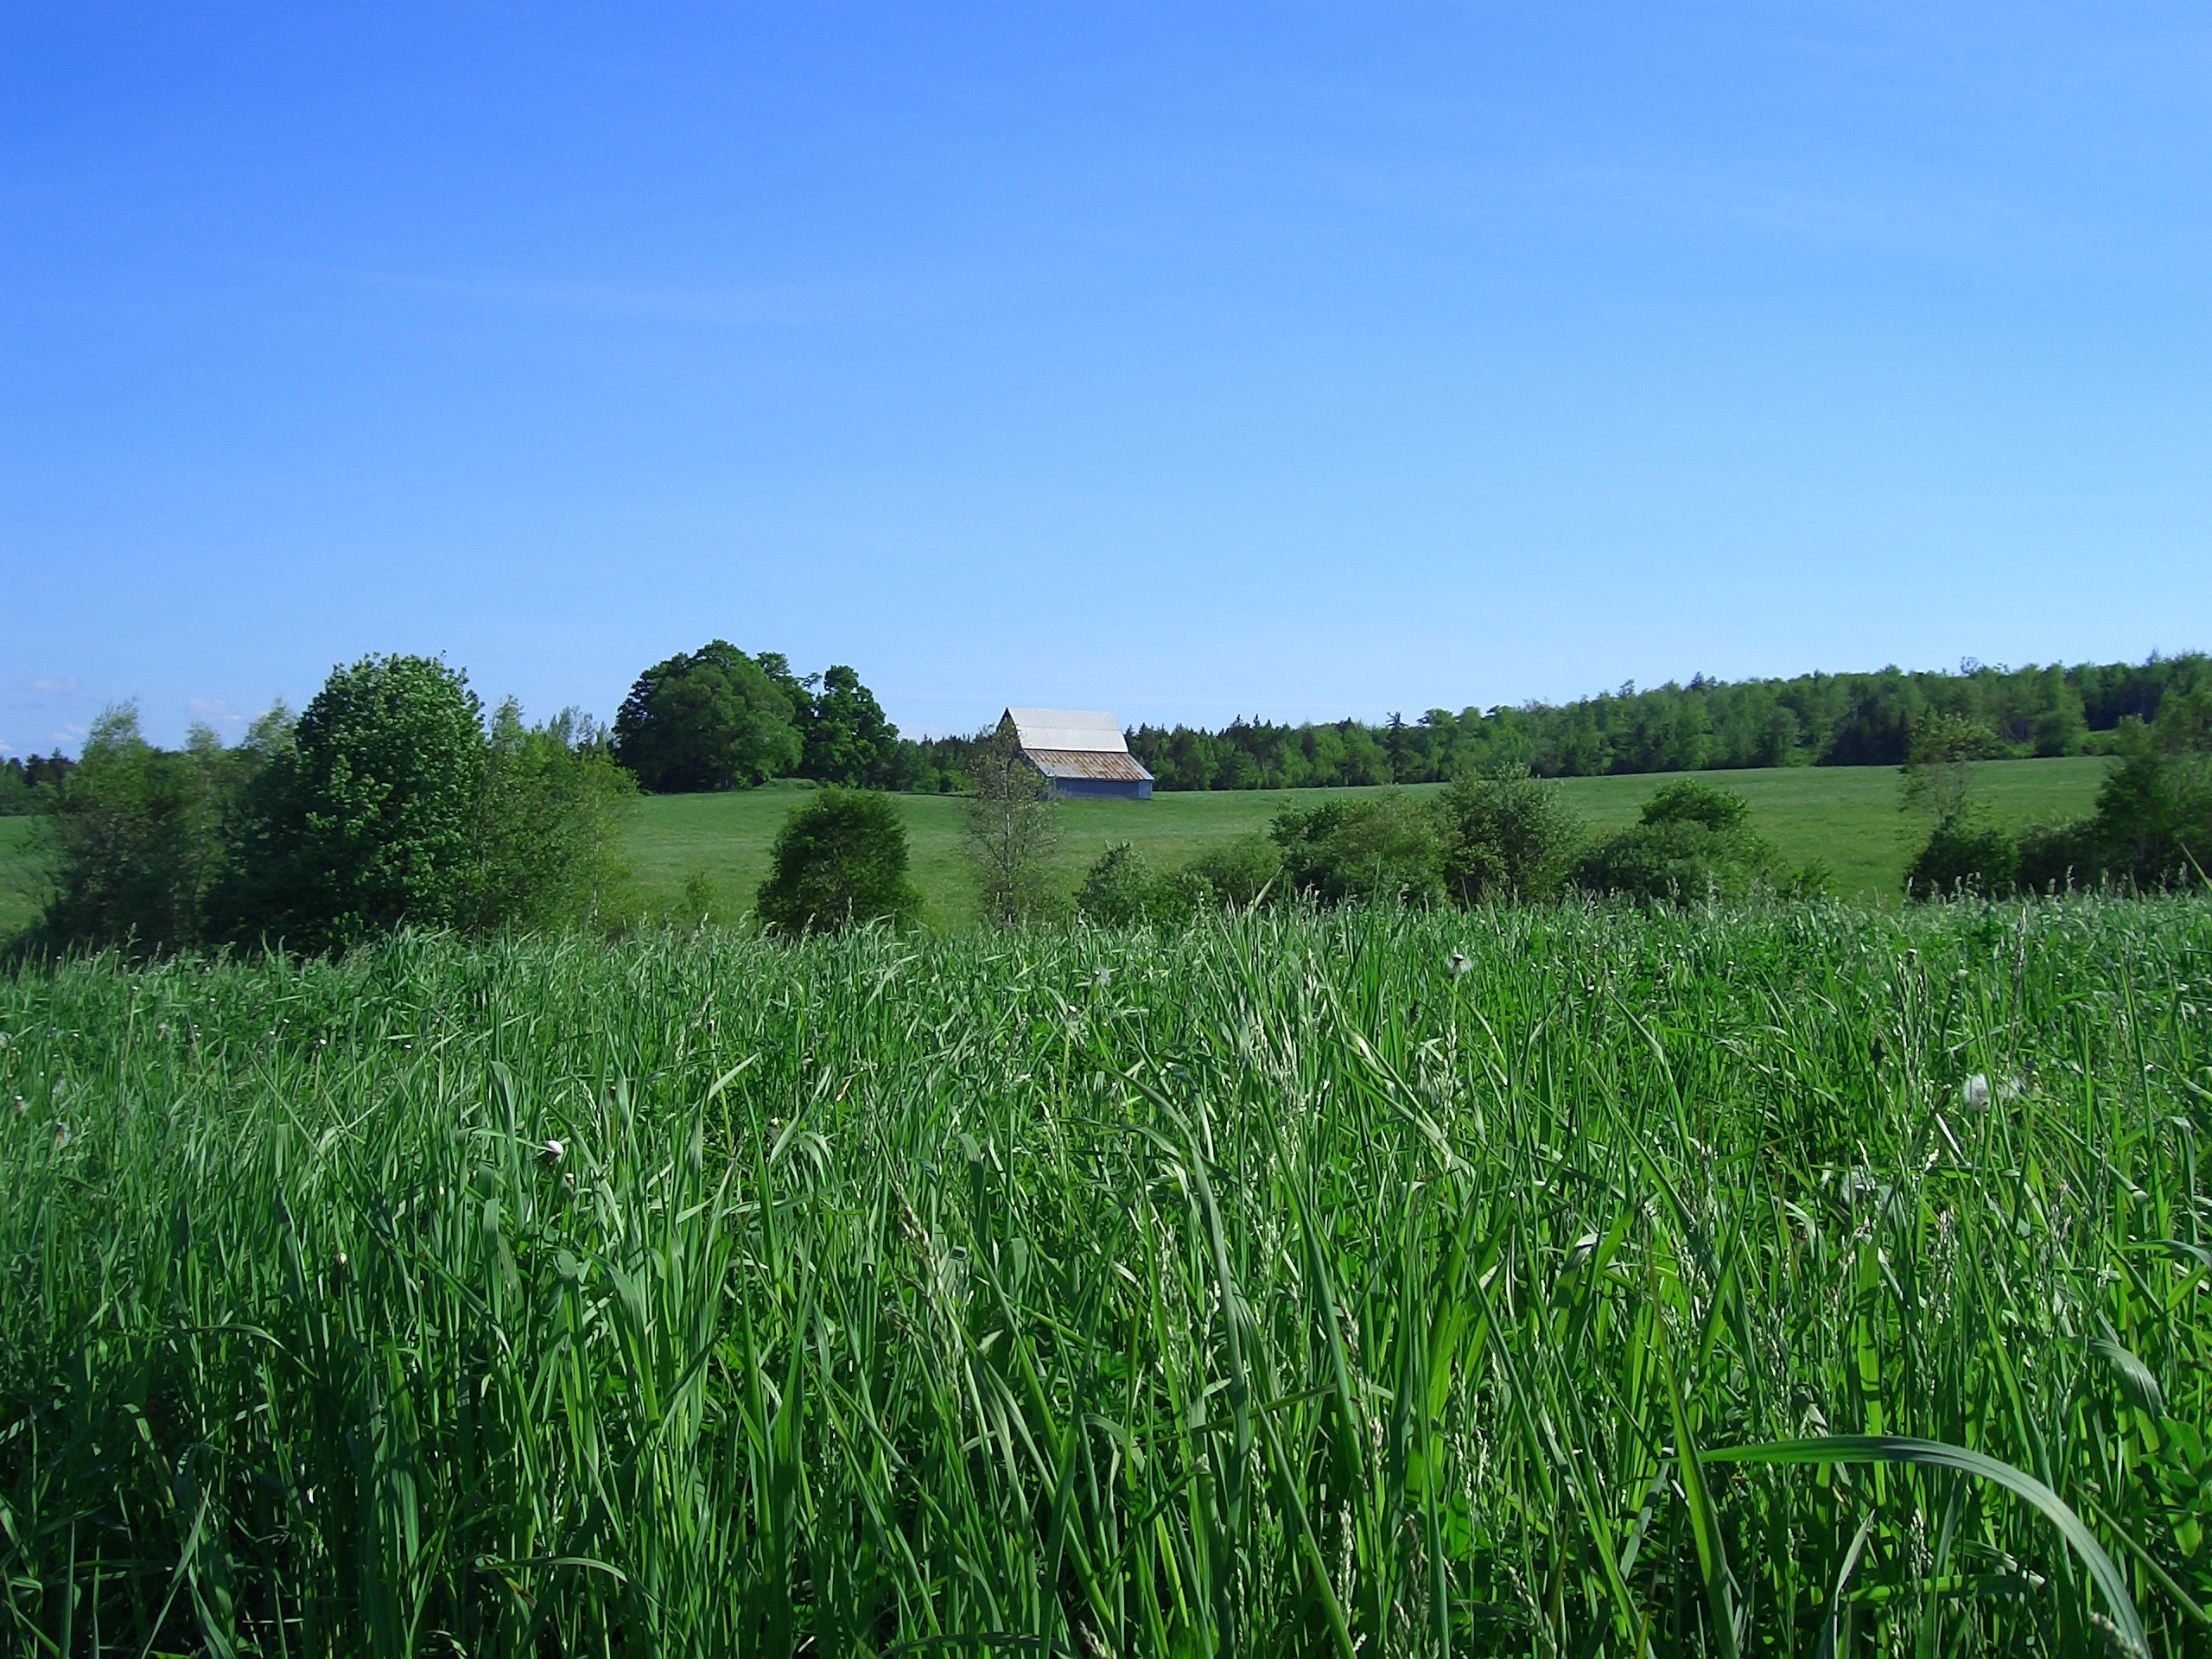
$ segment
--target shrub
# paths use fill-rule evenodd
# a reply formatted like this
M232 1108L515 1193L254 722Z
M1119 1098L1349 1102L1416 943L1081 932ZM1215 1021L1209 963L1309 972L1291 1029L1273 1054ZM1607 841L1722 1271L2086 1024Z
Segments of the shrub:
M1684 779L1662 786L1642 810L1638 823L1604 838L1578 860L1573 878L1575 885L1591 892L1629 897L1651 905L1741 898L1760 887L1778 888L1787 884L1770 846L1749 828L1749 805L1740 795L1714 788L1697 779Z
M2044 893L2094 885L2101 872L2095 849L2093 819L2081 819L2033 824L2018 833L2017 889L2033 893Z
M1440 866L1446 840L1436 813L1397 789L1386 789L1370 798L1328 801L1310 809L1287 810L1274 821L1269 836L1281 850L1282 879L1290 891L1308 893L1326 905L1357 899L1425 903L1445 896Z
M495 714L486 743L483 791L478 810L478 842L470 923L478 927L542 927L594 915L624 874L620 852L622 812L638 791L633 778L613 760L601 733L588 717L568 709L543 726L525 727L518 704L510 698Z
M1078 913L1086 920L1105 925L1128 925L1147 920L1155 899L1155 877L1148 863L1132 844L1125 842L1110 845L1089 868L1075 898Z
M1267 837L1255 832L1231 839L1197 856L1179 873L1178 880L1193 891L1202 887L1207 903L1246 908L1271 895L1281 884L1284 861L1281 849Z
M1939 819L1928 842L1910 864L1904 880L1907 893L1927 899L1971 893L1996 898L2012 893L2017 883L2021 862L2019 844L2012 832L1974 808L1966 806Z
M480 919L481 808L489 768L480 704L461 673L431 658L370 657L334 671L301 716L288 747L273 756L255 780L234 864L226 931L244 938L277 938L305 950L332 947L397 925L461 926Z
M1496 899L1541 900L1555 895L1567 877L1585 833L1580 821L1565 804L1555 784L1535 779L1525 765L1461 775L1443 791L1437 803L1446 835L1441 872L1451 895L1463 905Z
M40 932L48 945L131 944L155 951L199 944L209 931L211 907L227 869L237 801L265 757L268 742L283 734L281 711L257 724L247 745L226 751L209 728L197 726L185 751L163 751L141 735L135 707L127 704L105 710L93 726L79 760L56 791L44 837L52 857L53 887Z
M828 931L880 920L907 926L918 919L921 899L906 877L908 850L905 826L892 799L881 792L831 786L818 791L789 814L771 849L772 871L758 890L757 905L763 924L785 934Z

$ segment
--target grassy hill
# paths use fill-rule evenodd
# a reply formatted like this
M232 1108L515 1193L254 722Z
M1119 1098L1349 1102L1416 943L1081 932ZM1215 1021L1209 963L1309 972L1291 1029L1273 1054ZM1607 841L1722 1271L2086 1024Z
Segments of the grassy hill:
M1796 768L1702 774L1750 799L1755 824L1793 864L1816 859L1830 867L1841 893L1872 904L1897 904L1903 872L1926 824L1897 810L1898 773L1891 767ZM787 781L740 793L647 798L639 804L630 831L630 858L646 902L656 908L676 904L688 877L702 873L715 888L718 913L733 918L749 911L779 824L811 786ZM1070 882L1112 842L1130 840L1158 866L1171 868L1213 844L1265 828L1285 806L1313 804L1331 791L1301 790L1160 794L1149 802L1068 802L1059 861ZM1980 791L2002 817L2016 823L2087 811L2108 761L2081 758L1993 762L1983 768ZM968 879L960 859L962 808L955 797L897 797L909 831L914 875L937 924L955 926L972 916ZM0 817L0 938L27 925L35 914L36 867L31 850L33 820ZM1564 780L1560 786L1573 808L1601 831L1628 822L1665 778L1641 775Z
M1830 867L1841 893L1873 903L1898 903L1903 873L1927 825L1898 810L1898 774L1893 767L1796 768L1702 773L1750 800L1755 824L1793 864L1816 859ZM632 859L640 884L655 903L673 902L688 875L704 872L729 915L750 910L776 828L809 786L783 782L742 793L649 798L639 808L632 831ZM1171 868L1211 845L1265 828L1287 805L1312 805L1332 791L1301 790L1160 794L1149 802L1067 802L1060 862L1071 881L1112 842L1129 840L1160 866ZM1994 762L1983 768L1980 791L2003 818L2016 823L2086 812L2108 761L2082 758ZM914 876L937 922L958 923L971 915L967 877L960 861L961 806L954 797L899 797L910 837ZM1666 778L1642 775L1564 780L1560 786L1573 807L1599 830L1626 823Z

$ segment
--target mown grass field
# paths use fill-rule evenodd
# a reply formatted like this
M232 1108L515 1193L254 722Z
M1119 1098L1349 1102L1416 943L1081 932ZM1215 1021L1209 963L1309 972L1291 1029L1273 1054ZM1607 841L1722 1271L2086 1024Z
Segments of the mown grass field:
M1840 894L1861 902L1898 904L1904 869L1927 832L1926 822L1898 810L1898 773L1893 767L1745 770L1699 774L1750 799L1756 825L1794 865L1818 859L1834 873ZM721 911L732 917L750 910L775 831L805 786L785 784L725 795L650 798L639 804L630 842L631 858L650 903L672 904L688 875L703 872L715 886ZM1088 801L1066 803L1061 867L1070 886L1109 843L1128 839L1161 867L1173 868L1216 843L1265 829L1285 807L1310 805L1337 791L1271 791L1159 794L1147 803ZM2086 813L2108 761L2082 758L1991 763L1980 772L1980 791L1995 812L2011 823ZM917 882L940 925L964 922L972 913L969 880L960 861L961 810L955 798L901 797ZM1564 780L1560 787L1575 809L1599 831L1627 823L1666 778L1637 776Z
M1169 936L1099 931L769 942L737 932L484 944L403 938L334 963L73 962L0 980L0 1641L21 1654L1296 1654L2204 1653L2212 1586L2212 904L2082 899L1894 912L1833 904L1655 917L1592 909L1232 916Z

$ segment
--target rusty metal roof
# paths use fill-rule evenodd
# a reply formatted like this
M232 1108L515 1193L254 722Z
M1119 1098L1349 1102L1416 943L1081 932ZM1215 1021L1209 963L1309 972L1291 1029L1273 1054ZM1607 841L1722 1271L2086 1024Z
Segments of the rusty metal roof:
M1007 708L1004 717L1014 723L1020 747L1028 751L1127 753L1127 742L1118 721L1107 711Z
M1141 782L1151 780L1152 775L1125 750L1119 753L1025 747L1024 754L1049 779Z

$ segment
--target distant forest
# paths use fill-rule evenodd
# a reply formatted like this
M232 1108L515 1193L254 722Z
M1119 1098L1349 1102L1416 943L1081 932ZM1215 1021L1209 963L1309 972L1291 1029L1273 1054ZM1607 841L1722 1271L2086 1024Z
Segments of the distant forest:
M1500 766L1524 766L1540 778L1797 766L1903 765L1917 727L1942 715L1984 756L2044 756L2115 752L2123 721L2152 721L2168 696L2212 685L2212 658L2190 653L2124 664L2008 668L1964 662L1956 672L1880 671L1736 682L1698 678L1643 690L1633 686L1567 703L1427 711L1415 719L1299 724L1238 719L1220 730L1141 726L1128 732L1130 747L1163 790L1193 791L1426 783ZM741 788L783 776L923 794L964 790L975 737L903 737L849 666L799 677L776 652L753 657L720 640L651 667L638 680L610 730L591 734L648 793ZM0 816L47 810L60 803L73 762L59 754L0 760Z
M1987 729L1990 753L2026 757L2108 752L2124 719L2152 720L2167 693L2212 683L2212 658L2195 652L2130 664L2005 668L1965 661L1957 672L1883 671L1736 682L1698 678L1643 690L1633 686L1567 703L1427 711L1416 719L1294 725L1239 719L1220 730L1141 726L1129 733L1130 748L1164 790L1225 790L1431 782L1495 765L1524 765L1540 777L1567 777L1794 766L1903 765L1916 724L1939 714Z

